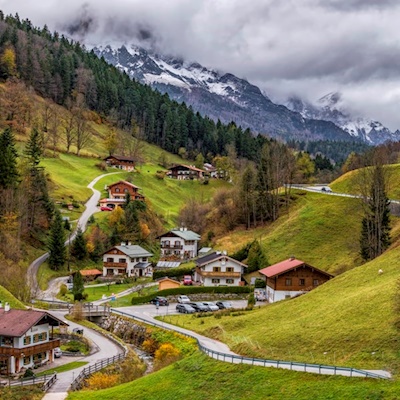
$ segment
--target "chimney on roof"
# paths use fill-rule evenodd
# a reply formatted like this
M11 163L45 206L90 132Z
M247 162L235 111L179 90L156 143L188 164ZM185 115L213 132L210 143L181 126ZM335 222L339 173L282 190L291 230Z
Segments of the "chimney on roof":
M5 303L4 311L6 312L10 311L10 306L8 302Z
M125 246L126 244L123 240L121 243L121 246Z

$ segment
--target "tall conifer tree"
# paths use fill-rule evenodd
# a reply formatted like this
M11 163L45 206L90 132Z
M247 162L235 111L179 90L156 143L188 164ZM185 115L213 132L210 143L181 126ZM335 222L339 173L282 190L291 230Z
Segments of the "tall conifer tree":
M48 244L49 257L48 262L51 269L56 270L61 270L66 260L65 237L62 218L60 212L56 209L50 231L50 236Z

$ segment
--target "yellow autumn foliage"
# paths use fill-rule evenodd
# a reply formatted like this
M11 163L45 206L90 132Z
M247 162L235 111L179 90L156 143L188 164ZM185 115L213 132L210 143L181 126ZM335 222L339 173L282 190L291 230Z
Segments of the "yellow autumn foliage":
M109 388L115 386L119 383L119 379L118 375L112 375L99 372L98 372L89 377L86 382L87 384L86 389L91 390L99 390Z

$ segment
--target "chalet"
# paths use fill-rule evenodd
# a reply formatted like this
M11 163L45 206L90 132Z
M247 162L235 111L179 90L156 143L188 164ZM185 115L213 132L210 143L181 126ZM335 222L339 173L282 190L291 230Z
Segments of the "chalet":
M182 180L186 180L203 179L204 177L205 171L203 170L189 165L179 164L170 168L167 174L172 178L175 179Z
M212 178L218 178L218 172L217 168L212 165L213 164L208 163L204 163L203 168L206 173Z
M158 281L158 291L168 289L177 288L181 286L180 282L173 279L167 278L169 277L164 277Z
M60 346L60 340L53 337L53 326L67 326L69 325L46 312L42 311L13 309L6 303L5 307L0 309L0 374L5 375L11 375L20 373L26 369L45 364L54 360L54 349Z
M154 255L138 245L134 245L122 243L120 246L114 246L103 254L103 276L111 277L120 275L130 277L152 276L152 264L147 260Z
M113 167L124 170L129 171L133 171L135 167L135 160L131 157L115 155L111 155L103 159L109 167Z
M122 180L115 183L109 185L105 188L108 190L108 198L103 199L99 202L101 206L107 206L113 208L117 206L123 206L126 201L126 194L129 193L131 200L135 200L144 201L144 196L138 192L140 188L133 184L124 180Z
M267 300L271 303L305 293L324 283L333 277L333 275L318 269L300 260L298 260L293 257L258 271L266 280L266 292Z
M201 238L198 234L192 231L185 228L181 228L179 229L174 229L158 237L161 243L161 257L167 257L172 255L177 258L184 259L188 259L196 257L198 253L198 244Z
M204 256L196 260L196 266L194 278L196 282L199 282L205 286L237 286L241 285L241 281L242 275L245 271L246 265L232 258L227 256L225 252L220 252L218 251Z

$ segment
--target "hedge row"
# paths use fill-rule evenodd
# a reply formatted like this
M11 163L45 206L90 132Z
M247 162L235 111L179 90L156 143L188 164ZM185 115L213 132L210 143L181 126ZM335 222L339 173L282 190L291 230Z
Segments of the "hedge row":
M220 293L236 293L234 294L243 293L249 293L253 291L253 287L249 286L219 286L215 287L193 286L187 286L183 287L167 289L159 291L155 294L139 297L132 297L132 305L135 305L150 302L154 297L159 296L164 296L186 294L184 295L203 293L211 293L215 294Z
M177 278L183 277L185 275L192 275L194 269L193 265L192 267L185 267L173 268L166 270L162 270L154 271L153 274L153 279L158 279L166 276L172 278L172 277Z

